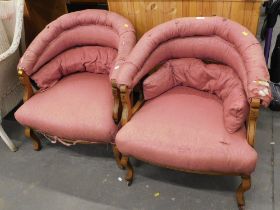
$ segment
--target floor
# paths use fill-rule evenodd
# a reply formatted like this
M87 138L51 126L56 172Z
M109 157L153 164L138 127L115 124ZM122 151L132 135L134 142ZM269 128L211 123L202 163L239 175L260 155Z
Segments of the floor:
M43 141L43 149L39 152L33 151L30 141L24 137L22 128L10 115L4 121L3 126L9 135L19 147L18 151L14 153L10 152L0 140L0 210L86 210L90 209L99 210L200 210L232 210L237 209L234 192L240 182L238 177L213 176L190 174L157 167L133 160L136 172L136 176L133 185L128 187L122 179L124 172L117 168L110 147L106 145L100 146L77 146L68 148L61 145L55 145L47 141ZM280 210L280 113L272 112L268 110L262 110L259 120L257 129L256 148L259 158L256 170L252 176L252 189L246 193L246 210ZM279 22L276 30L278 32L280 27Z

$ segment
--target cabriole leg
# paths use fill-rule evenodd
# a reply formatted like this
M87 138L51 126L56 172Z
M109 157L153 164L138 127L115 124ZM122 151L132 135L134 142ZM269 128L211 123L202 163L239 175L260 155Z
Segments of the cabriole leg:
M37 151L41 150L41 143L39 139L31 128L27 127L25 129L25 135L26 137L31 139L32 140L33 148L36 152Z
M124 167L121 163L122 154L121 154L117 148L117 146L115 145L111 146L113 147L113 151L115 159L117 164L120 169L124 169Z
M125 179L126 179L128 185L129 187L132 183L134 175L134 171L132 166L130 162L128 157L126 156L122 156L121 163L122 166L126 169L127 169L127 174Z
M244 193L248 190L250 189L251 185L251 177L249 176L241 176L242 180L242 181L238 188L236 192L236 195L238 206L240 210L244 210L245 208L245 204Z

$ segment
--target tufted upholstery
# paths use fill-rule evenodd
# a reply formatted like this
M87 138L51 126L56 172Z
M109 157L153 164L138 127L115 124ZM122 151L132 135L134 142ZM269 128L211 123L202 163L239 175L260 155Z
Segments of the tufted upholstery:
M214 95L188 87L178 86L147 102L118 133L116 137L116 143L119 149L123 154L135 157L142 160L169 167L187 170L192 170L206 172L238 173L249 174L254 170L256 163L257 155L255 151L246 141L246 130L244 126L236 132L231 134L226 131L223 125L223 114L221 101Z
M164 65L159 68L158 71L150 76L144 81L143 86L144 95L146 100L156 97L168 90L176 86L181 85L190 87L209 92L218 96L223 102L223 116L225 126L228 132L232 133L244 126L244 123L248 115L249 108L245 93L241 82L235 72L230 67L219 64L204 64L201 60L192 58L182 58L180 59L175 59L167 61Z
M264 106L268 106L271 100L271 95L269 90L265 87L260 86L255 80L269 80L269 76L261 46L255 37L244 27L230 20L220 17L204 17L202 18L182 18L173 20L162 24L155 27L145 34L137 44L119 71L114 72L112 77L116 79L118 83L127 85L131 88L135 86L141 78L145 75L156 65L170 59L186 57L191 57L203 59L207 59L217 61L229 66L236 72L243 84L249 102L252 97L257 97L261 99ZM266 88L269 94L262 96L256 93L262 88Z

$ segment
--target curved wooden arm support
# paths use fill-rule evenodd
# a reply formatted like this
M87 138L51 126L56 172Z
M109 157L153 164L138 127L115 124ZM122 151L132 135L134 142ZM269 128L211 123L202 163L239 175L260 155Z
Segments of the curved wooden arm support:
M33 89L28 75L25 73L23 69L18 69L18 76L21 83L24 87L23 100L25 102L29 99L34 95ZM25 127L25 135L26 137L31 139L33 144L33 149L37 151L39 151L41 148L41 143L39 138L35 135L34 130L28 127Z
M133 102L133 98L131 92L131 90L125 85L121 85L120 88L120 94L122 105L122 110L121 123L123 127L129 120L130 120L134 113L135 113L140 109L143 104L144 100L140 93L140 100L137 101L133 107L132 106ZM132 165L130 164L129 157L121 154L121 163L120 161L121 166L127 170L126 180L129 186L132 183L134 175L134 171Z
M120 93L123 110L122 111L122 115L121 122L122 126L126 124L130 119L132 116L132 109L130 96L130 92L127 86L125 85L121 85L120 88Z
M114 99L113 112L113 118L116 124L118 124L121 118L121 113L122 115L121 109L122 111L122 104L120 98L120 92L118 87L116 83L117 82L113 80L112 83L112 91Z
M33 89L28 75L25 73L23 69L18 69L18 76L21 83L24 87L23 101L25 102L29 99L34 95Z
M120 87L120 91L122 106L123 107L121 121L123 127L139 109L140 109L144 102L144 100L141 96L140 100L137 101L133 107L132 106L132 97L130 97L130 94L131 92L126 85L121 85Z
M247 140L249 144L253 147L254 147L255 138L256 130L257 119L259 115L260 101L260 99L254 98L252 98L250 104L250 108L249 115L247 123Z
M132 116L141 108L144 102L144 100L143 99L139 99L141 100L137 101L135 105L133 106L132 111Z

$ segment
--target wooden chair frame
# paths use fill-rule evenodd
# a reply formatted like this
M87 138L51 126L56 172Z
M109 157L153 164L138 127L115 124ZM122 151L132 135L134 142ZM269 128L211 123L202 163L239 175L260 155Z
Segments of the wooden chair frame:
M24 88L23 99L24 103L31 98L34 94L33 88L29 77L25 72L24 69L19 68L18 71L18 76L20 81ZM120 99L119 89L118 89L116 84L112 82L112 90L114 98L114 103L113 118L115 123L118 124L120 120L121 114L121 109L122 107ZM26 137L31 139L32 140L33 148L36 152L37 151L41 150L41 142L40 140L35 133L34 129L29 127L25 127L25 135ZM92 142L81 140L75 140L61 139L59 142L63 143L65 145L69 145L67 146L78 144L97 144L96 142ZM121 155L118 150L115 144L112 144L112 148L116 162L119 168L123 169L123 167L121 163ZM98 144L107 144L105 143L99 143L98 141ZM48 137L50 137L51 138L52 137L48 135Z
M185 170L178 168L173 168L162 165L159 166L186 172L202 174L217 175L241 176L242 181L236 191L236 198L239 209L244 209L245 205L244 193L251 188L251 177L250 175L234 173L231 174L225 173L206 172ZM139 109L140 109L144 102L143 98L137 101L133 107L130 95L133 90L131 90L125 85L120 85L120 91L122 106L123 107L121 123L123 127ZM261 101L257 98L252 98L250 102L250 109L248 118L247 123L247 140L250 146L254 147L256 128L257 119L259 114L259 110ZM129 156L121 155L121 164L127 171L126 180L129 186L133 182L134 170L129 160ZM157 165L159 164L149 163L152 164Z

